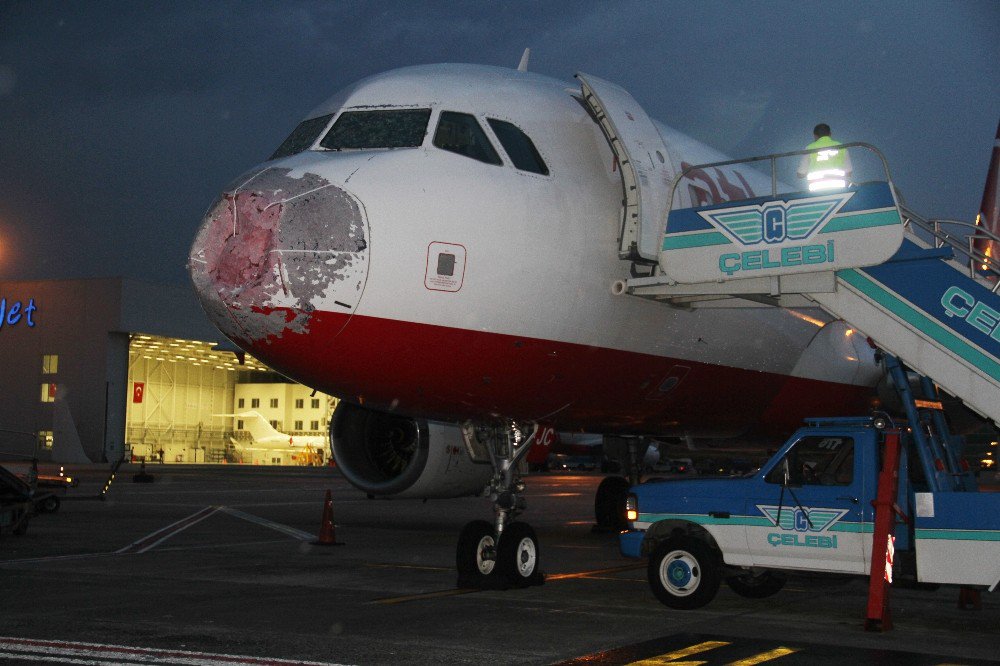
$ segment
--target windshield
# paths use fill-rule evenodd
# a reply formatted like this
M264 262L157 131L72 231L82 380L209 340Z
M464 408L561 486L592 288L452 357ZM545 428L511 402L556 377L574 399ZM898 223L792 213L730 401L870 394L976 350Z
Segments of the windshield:
M511 123L489 117L488 122L516 168L522 170L548 176L549 171L532 141L523 131Z
M404 109L406 110L349 111L343 112L320 143L321 147L332 150L416 147L422 144L431 112L430 109Z
M302 121L268 159L272 160L296 154L309 148L318 137L333 115L331 114Z
M433 142L436 147L484 162L495 165L501 165L502 161L474 116L470 114L444 111L440 115L439 124Z

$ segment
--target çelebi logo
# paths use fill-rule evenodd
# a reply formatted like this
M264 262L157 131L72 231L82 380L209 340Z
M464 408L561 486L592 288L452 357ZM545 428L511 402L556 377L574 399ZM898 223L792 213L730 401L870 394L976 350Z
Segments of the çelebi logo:
M35 322L33 316L37 308L34 299L29 299L26 305L21 301L14 301L8 302L7 298L0 298L0 330L5 324L11 327L18 325L23 319L29 327L35 327Z
M767 536L767 541L772 547L786 546L837 549L837 535L819 534L803 534L810 532L816 533L824 532L848 513L847 509L798 507L765 505L756 505L763 515L769 519L772 524L786 533L771 532Z
M847 203L854 193L850 192L786 201L781 200L714 211L698 211L704 219L744 246L771 245L810 238ZM735 272L834 262L834 240L821 244L786 245L780 248L768 248L737 253L726 253L719 256L718 263L720 271L731 277Z
M1000 312L979 301L970 294L956 286L952 286L945 292L940 301L941 305L945 308L945 314L949 317L959 317L984 334L995 340L1000 341Z

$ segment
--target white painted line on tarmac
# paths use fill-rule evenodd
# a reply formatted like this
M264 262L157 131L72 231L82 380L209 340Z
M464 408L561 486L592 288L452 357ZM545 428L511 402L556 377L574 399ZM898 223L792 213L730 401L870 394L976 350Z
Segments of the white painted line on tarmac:
M252 494L256 495L264 493L324 493L327 485L311 488L304 488L300 486L290 486L286 488L270 488L260 489L256 488L234 489L222 489L214 488L203 490L198 489L182 490L148 491L144 489L131 489L120 491L125 494L141 497L164 495L174 496L179 495L193 495L210 494L214 495L227 494Z
M219 506L209 506L187 517L158 530L118 550L115 554L133 554L144 553L179 533L200 522L220 510Z
M256 516L231 507L219 506L211 506L203 508L191 515L156 531L124 547L112 552L74 554L27 558L0 561L0 568L6 565L77 560L122 555L145 553L183 531L218 512L223 512L233 516L274 530L302 541L312 541L317 538L314 534ZM206 547L218 547L218 543Z
M116 555L114 552L104 552L102 553L87 553L37 557L8 560L0 560L0 567L11 564L16 564L40 562L49 562L67 560L74 560L106 557Z
M288 535L303 541L311 541L316 539L316 535L257 516L242 511L231 507L218 507L221 511L233 516L277 531Z
M76 664L92 666L139 666L142 662L113 661L89 659L77 659L59 655L15 653L0 652L0 659L11 659L19 662L26 661L54 662L61 664Z
M62 663L126 666L141 664L174 664L188 666L231 666L235 665L262 666L344 666L330 662L305 661L240 655L146 648L106 644L0 637L0 658L11 658L30 661L46 661Z

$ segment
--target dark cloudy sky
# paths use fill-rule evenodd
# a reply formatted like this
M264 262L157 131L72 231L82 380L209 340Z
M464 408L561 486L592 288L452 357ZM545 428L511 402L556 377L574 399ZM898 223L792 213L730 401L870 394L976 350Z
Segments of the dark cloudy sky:
M186 253L201 215L225 182L270 153L309 110L344 85L369 74L406 65L437 62L470 62L515 67L525 46L532 47L531 70L569 80L580 70L617 82L631 92L654 117L735 157L802 148L817 121L829 122L840 140L864 140L882 147L911 206L928 215L972 219L979 202L1000 109L1000 5L996 0L875 2L804 1L660 2L305 2L164 1L160 2L0 2L0 279L124 275L183 284Z

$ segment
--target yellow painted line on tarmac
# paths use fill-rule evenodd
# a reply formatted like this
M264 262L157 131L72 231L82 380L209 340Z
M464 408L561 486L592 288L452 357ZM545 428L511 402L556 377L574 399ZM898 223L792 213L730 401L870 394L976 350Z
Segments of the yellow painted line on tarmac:
M754 666L763 663L797 652L797 649L784 647L778 647L778 648L750 657L729 663L727 666Z
M371 605L392 605L406 602L463 595L480 591L476 589L450 589L418 594L396 597L377 599L368 603Z
M586 578L605 574L632 571L646 568L646 564L636 564L632 565L628 565L588 571L546 575L546 582L560 580Z
M370 568L399 569L420 570L443 572L453 571L454 567L443 567L419 565L400 564L388 563L366 563L362 566Z
M680 664L705 664L705 661L686 661L688 662L675 661L697 654L730 645L730 642L722 641L706 641L691 646L653 657L630 663L628 666L654 666L666 664L673 666Z
M368 602L371 605L391 605L413 601L457 596L482 591L474 588L460 588L378 599ZM571 579L591 578L605 574L629 571L645 568L645 564L631 565L589 571L547 575L545 577L546 582ZM387 564L365 564L364 566L375 568L389 568L412 569L442 572L453 570L450 568L415 565Z
M624 582L629 583L640 583L643 585L649 585L645 578L640 579L638 578L625 578L595 575L588 575L585 580L602 581Z

